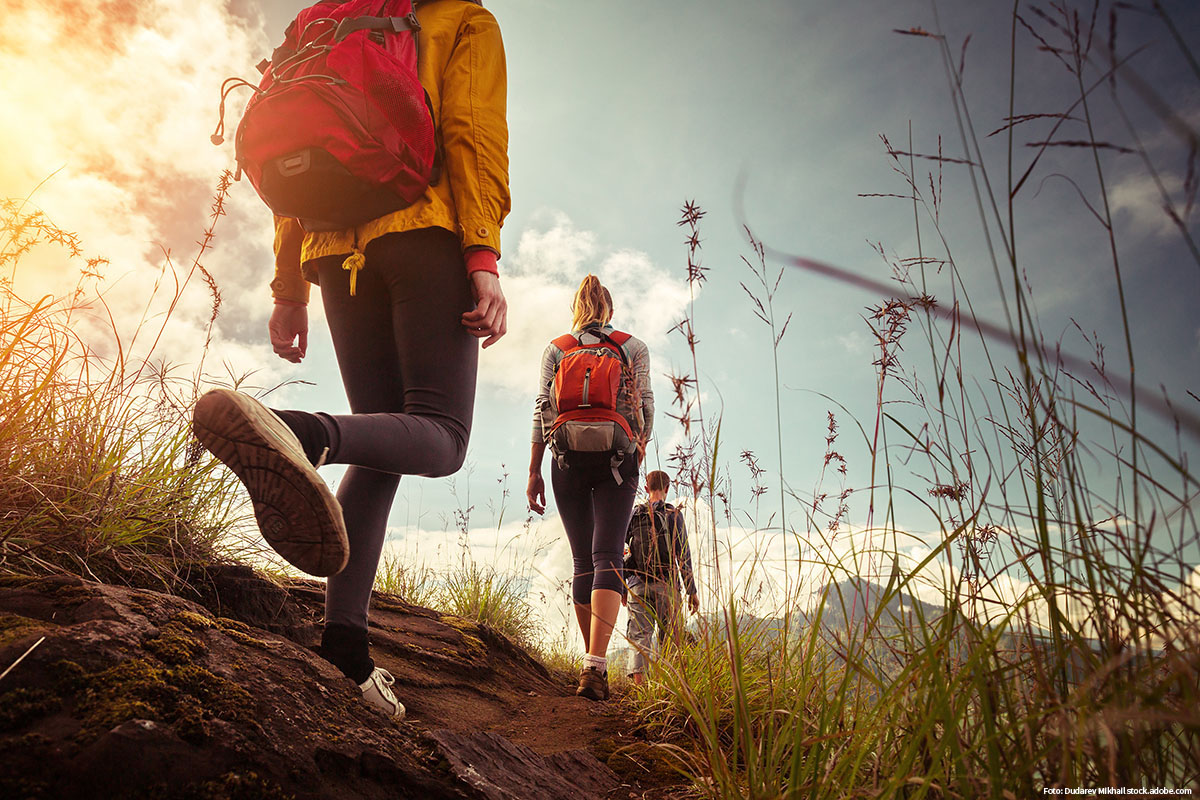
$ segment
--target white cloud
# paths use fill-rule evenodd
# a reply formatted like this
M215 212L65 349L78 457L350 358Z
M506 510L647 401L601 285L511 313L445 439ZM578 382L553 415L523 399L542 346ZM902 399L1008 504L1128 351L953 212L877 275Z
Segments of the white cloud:
M836 342L845 350L849 353L855 355L861 355L866 354L871 351L872 344L871 340L864 333L856 329L846 334L839 335L835 337Z
M541 358L549 341L571 328L571 304L580 281L589 272L596 274L612 294L615 308L614 324L646 342L651 351L652 375L657 383L666 370L663 352L667 346L667 331L679 319L688 300L687 283L671 276L667 270L654 264L645 253L629 249L602 250L594 233L580 229L562 212L544 211L535 216L532 227L522 232L516 251L502 263L504 292L509 303L509 331L505 338L481 355L480 382L511 393L516 397L528 398L536 386Z
M1109 193L1110 205L1118 222L1124 221L1135 235L1147 237L1168 237L1179 234L1179 229L1165 210L1163 193L1150 174L1138 172L1122 178L1114 184ZM1183 181L1172 173L1160 173L1159 177L1168 196L1177 208L1181 207Z
M232 165L232 149L211 146L221 80L230 75L253 73L252 61L270 50L260 17L235 17L224 3L190 3L179 0L139 0L101 7L58 0L35 2L17 0L6 5L4 26L0 33L0 105L9 110L9 122L0 133L0 196L31 196L26 212L41 209L55 225L78 234L86 255L110 259L98 288L108 308L94 305L92 319L80 316L80 331L101 354L115 350L110 314L125 349L142 358L155 341L154 358L195 367L212 303L197 274L177 298L177 282L190 272L220 174ZM270 262L270 217L247 184L236 185L204 263L216 277L226 301L207 363L218 371L228 361L236 373L262 365L264 351L241 344L248 315L256 314L258 327L265 327ZM78 272L58 248L39 248L20 261L15 287L22 296L63 295L73 290ZM233 102L227 124L236 125L238 104ZM162 321L173 304L170 323L159 333Z

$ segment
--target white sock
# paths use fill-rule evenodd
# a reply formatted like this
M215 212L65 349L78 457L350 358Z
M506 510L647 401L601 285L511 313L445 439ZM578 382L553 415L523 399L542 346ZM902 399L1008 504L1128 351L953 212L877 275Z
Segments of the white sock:
M596 656L588 654L585 654L583 662L585 668L593 668L602 673L606 671L607 659L605 656Z

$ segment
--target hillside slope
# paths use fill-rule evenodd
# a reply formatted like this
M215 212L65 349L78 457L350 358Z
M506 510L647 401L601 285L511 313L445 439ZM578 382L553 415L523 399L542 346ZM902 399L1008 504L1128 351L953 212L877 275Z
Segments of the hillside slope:
M14 668L0 681L0 797L13 798L95 797L100 798L431 798L506 800L544 798L665 797L675 779L632 733L633 724L617 703L595 704L573 696L573 688L501 636L476 624L378 596L374 603L371 638L375 661L395 674L397 691L410 710L407 720L395 724L361 702L352 683L310 650L318 641L322 587L307 582L287 589L269 583L242 566L211 568L196 580L197 602L155 592L96 583L66 576L0 579L0 669Z

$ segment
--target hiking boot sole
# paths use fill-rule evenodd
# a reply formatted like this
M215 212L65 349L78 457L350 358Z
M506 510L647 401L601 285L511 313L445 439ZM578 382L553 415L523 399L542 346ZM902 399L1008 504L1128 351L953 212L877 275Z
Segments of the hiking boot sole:
M576 695L592 701L602 702L609 700L609 695L590 688L581 687L576 690Z
M267 542L277 553L299 570L318 577L325 577L339 573L348 561L349 546L341 509L336 499L308 461L290 428L264 406L245 394L217 388L207 393L197 401L193 414L193 431L199 441L240 479L248 491L260 531Z

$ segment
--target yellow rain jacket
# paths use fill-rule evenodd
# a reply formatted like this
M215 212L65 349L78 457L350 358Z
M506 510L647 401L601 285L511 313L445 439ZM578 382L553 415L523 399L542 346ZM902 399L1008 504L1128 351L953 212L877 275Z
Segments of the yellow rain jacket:
M444 152L441 179L412 205L347 231L305 233L296 219L275 217L275 276L270 285L274 298L307 303L310 288L300 265L319 257L360 252L370 241L386 234L438 226L460 236L463 248L485 246L500 254L500 228L510 209L508 173L506 106L506 65L500 29L493 15L480 5L464 0L430 0L417 5L420 80L430 98L436 130Z

